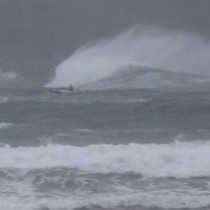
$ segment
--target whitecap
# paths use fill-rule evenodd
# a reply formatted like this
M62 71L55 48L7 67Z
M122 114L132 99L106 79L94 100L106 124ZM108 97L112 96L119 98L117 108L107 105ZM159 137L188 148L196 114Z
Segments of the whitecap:
M171 177L184 178L195 177L210 176L210 142L175 142L168 144L139 144L117 145L91 145L82 147L67 145L57 145L55 144L36 147L22 147L14 148L7 146L0 148L0 167L8 167L32 169L54 167L65 167L78 170L84 173L99 173L103 174L114 173L134 173L143 175L149 177Z
M13 125L14 124L9 123L5 123L3 122L1 123L0 124L0 129L4 129L9 127Z
M81 128L79 129L75 129L75 131L80 132L94 132L94 130L89 129L85 128Z

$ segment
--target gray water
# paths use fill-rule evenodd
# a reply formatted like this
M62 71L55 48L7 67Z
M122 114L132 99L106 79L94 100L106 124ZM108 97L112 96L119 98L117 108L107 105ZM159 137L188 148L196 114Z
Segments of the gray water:
M0 209L9 210L17 209L26 210L108 209L125 210L176 209L210 209L210 118L210 89L193 86L194 88L149 89L117 90L80 90L67 94L55 94L50 92L45 88L22 89L0 88Z

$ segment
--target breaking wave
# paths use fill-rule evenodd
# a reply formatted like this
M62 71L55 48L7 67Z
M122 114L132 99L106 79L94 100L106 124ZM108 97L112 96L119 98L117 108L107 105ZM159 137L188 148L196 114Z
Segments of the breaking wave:
M26 147L12 148L9 146L0 147L0 154L1 158L0 163L0 167L8 167L34 169L38 168L59 167L66 167L83 171L89 173L135 173L151 177L191 177L210 176L210 161L209 163L210 155L209 151L210 149L210 142L193 142L189 143L183 142L177 142L169 144L139 144L117 145L93 145L82 147L63 145L51 145L35 147Z
M113 73L130 65L146 66L155 68L156 69L168 69L177 72L184 72L208 74L210 64L209 59L210 47L209 43L197 36L189 33L177 32L170 33L165 32L163 33L156 28L155 28L142 31L135 27L111 39L104 39L97 42L90 43L79 49L65 61L58 66L55 73L55 78L44 86L51 87L67 86L71 83L78 86L97 81L108 76Z
M164 70L148 68L139 66L129 65L118 71L102 79L100 79L94 82L89 83L80 87L87 90L94 90L117 89L152 89L157 88L176 87L192 85L200 83L208 80L208 78L203 76L184 73L180 73L172 72Z

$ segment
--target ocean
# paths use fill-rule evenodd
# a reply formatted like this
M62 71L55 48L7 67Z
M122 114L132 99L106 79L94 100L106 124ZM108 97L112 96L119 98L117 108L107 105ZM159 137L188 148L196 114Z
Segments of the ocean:
M114 80L112 88L102 88L106 81L101 81L100 88L93 89L94 85L81 88L75 87L75 92L62 94L51 93L47 88L0 88L0 209L5 210L156 210L198 210L210 209L210 87L208 83L194 84L188 86L149 88L137 87L127 88L121 74L119 80L124 82L119 88L114 88L117 80Z

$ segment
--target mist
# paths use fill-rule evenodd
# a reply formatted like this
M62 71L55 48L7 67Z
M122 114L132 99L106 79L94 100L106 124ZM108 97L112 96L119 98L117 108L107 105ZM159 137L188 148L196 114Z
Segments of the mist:
M130 65L136 65L178 72L195 73L193 74L210 75L209 70L210 62L209 58L210 50L210 43L198 35L187 32L163 30L157 27L141 28L136 26L114 37L99 40L90 42L80 48L56 68L55 78L44 86L51 87L67 86L71 83L77 86L89 83L105 77L121 69L124 69Z

